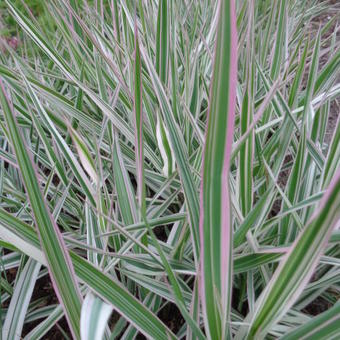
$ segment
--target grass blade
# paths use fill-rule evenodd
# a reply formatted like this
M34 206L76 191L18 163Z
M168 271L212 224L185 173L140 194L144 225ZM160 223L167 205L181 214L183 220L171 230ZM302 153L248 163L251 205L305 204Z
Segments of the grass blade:
M144 171L144 159L143 136L143 112L142 89L142 81L141 60L139 44L138 35L137 23L135 23L135 72L134 74L135 86L134 109L135 113L135 134L136 144L135 151L136 155L137 171L137 195L139 206L143 215L146 210L145 199Z
M340 171L339 169L324 195L318 209L292 246L286 256L281 262L268 285L256 302L256 308L254 314L247 317L250 322L250 327L246 334L249 339L262 339L265 335L270 327L277 322L294 303L297 299L310 279L316 267L324 249L331 235L333 227L340 217ZM238 339L242 339L245 334L243 329L238 334Z
M219 20L215 53L215 61L211 88L209 113L208 117L204 153L203 177L201 191L200 238L201 242L201 295L206 332L210 339L226 339L229 335L229 327L231 304L232 274L232 225L228 178L232 148L234 125L237 73L237 39L235 5L234 1L219 1Z
M20 275L15 287L13 295L7 312L5 321L3 325L3 331L2 335L3 339L10 339L17 340L21 339L21 334L30 300L33 292L34 286L36 282L41 266L41 264L31 259L29 259L26 264Z
M163 340L176 339L175 335L151 312L129 292L127 289L84 259L70 250L70 255L77 277L89 287L89 288L106 302L111 305L140 331L149 338ZM38 253L40 249L40 245L37 233L33 228L2 209L0 209L0 220L4 222L4 228L0 228L0 234L1 238L6 239L18 247L23 245L22 251L26 251L28 256L33 246L35 252ZM7 237L9 231L17 237L10 239ZM43 262L43 255L39 258Z
M88 293L85 298L82 306L80 326L81 334L81 339L84 340L102 339L103 337L106 325L113 309L112 306L106 303L92 293Z
M63 305L65 313L74 337L79 338L80 331L79 330L81 297L71 262L60 232L48 209L46 202L41 192L36 175L36 170L24 143L15 118L14 113L6 93L2 80L0 80L1 91L0 92L0 99L5 118L8 128L12 144L14 148L18 164L21 170L22 177L39 232L42 246L48 263L48 267L59 301Z
M310 339L321 340L338 339L340 336L339 321L340 323L340 303L338 303L325 312L311 319L311 320L300 327L294 330L281 338L283 340L292 340L299 339L303 340Z

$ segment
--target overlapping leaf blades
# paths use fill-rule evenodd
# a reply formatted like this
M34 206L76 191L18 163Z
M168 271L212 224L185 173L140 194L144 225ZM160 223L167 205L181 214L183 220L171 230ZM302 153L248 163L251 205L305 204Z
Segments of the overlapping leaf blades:
M46 202L43 197L38 183L37 172L19 131L12 107L2 81L0 79L0 99L3 112L7 125L12 145L15 151L16 157L33 213L36 224L39 231L41 243L47 260L49 270L56 289L56 292L64 308L65 314L70 324L73 335L78 338L80 333L79 329L81 301L81 297L76 279L73 272L73 268L66 248L59 230L48 209Z
M49 14L49 27L44 27L24 7L8 0L4 6L17 22L20 36L19 51L4 50L0 57L0 75L4 80L13 108L5 114L2 104L0 110L0 245L2 249L1 299L11 307L2 310L8 334L34 339L44 338L66 312L59 304L46 305L46 296L30 298L33 286L37 289L51 264L62 266L69 253L74 269L64 273L87 300L82 309L82 337L133 338L140 332L154 339L179 338L296 338L337 336L339 256L339 229L331 231L332 213L337 201L323 198L329 186L339 169L339 119L335 115L340 88L338 81L340 58L336 11L339 5L312 0L274 1L237 1L233 10L234 1L118 1L51 0L44 2ZM45 209L53 215L51 232L57 233L56 252L40 246L38 235L30 225L36 227L35 212L24 187L22 162L18 161L5 120L11 111L16 115L15 126L37 170L30 178L39 183ZM306 307L316 301L325 301L330 310L312 319ZM79 333L79 302L75 311L67 310L73 320L70 324ZM319 29L319 20L329 15L333 18ZM38 323L27 335L25 330L33 321ZM59 244L63 255L54 259ZM237 49L237 78L229 72L235 70ZM12 307L20 303L25 307L20 311ZM236 103L230 105L236 88ZM31 282L23 283L22 277L30 277ZM200 205L202 228L199 233ZM52 240L47 234L42 241Z

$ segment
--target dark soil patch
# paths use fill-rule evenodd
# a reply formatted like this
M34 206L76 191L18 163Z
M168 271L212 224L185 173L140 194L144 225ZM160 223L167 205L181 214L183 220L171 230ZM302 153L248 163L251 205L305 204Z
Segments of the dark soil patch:
M32 301L39 299L41 299L41 303L40 307L58 304L58 300L53 288L51 282L49 275L48 274L37 280L33 293L32 297ZM65 338L62 332L63 331L72 340L72 336L65 317L63 317L46 333L43 339L50 340L60 340ZM42 320L37 320L37 321L25 324L22 333L24 337L39 324Z
M303 310L303 312L313 316L315 316L319 314L328 310L332 305L321 297L317 297L313 302L306 306Z
M330 111L328 119L328 122L325 135L325 142L328 146L330 143L339 118L338 118L340 114L340 105L338 101L337 100L333 100L330 106Z

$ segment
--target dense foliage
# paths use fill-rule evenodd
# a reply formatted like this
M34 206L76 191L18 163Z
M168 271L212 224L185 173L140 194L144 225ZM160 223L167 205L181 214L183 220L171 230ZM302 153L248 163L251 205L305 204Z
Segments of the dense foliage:
M332 1L302 0L219 0L88 1L84 0L13 1L5 0L1 4L7 35L17 35L21 39L15 50L9 46L0 54L0 184L1 310L3 339L45 339L50 329L75 339L125 339L143 335L153 339L277 339L340 339L340 284L340 137L339 100L340 86L339 3ZM53 283L47 295L41 286L46 278ZM57 299L51 299L52 289Z

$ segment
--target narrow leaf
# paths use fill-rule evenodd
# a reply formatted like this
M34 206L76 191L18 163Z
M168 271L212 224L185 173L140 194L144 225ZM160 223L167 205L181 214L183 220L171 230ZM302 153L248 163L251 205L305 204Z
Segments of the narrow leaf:
M0 80L0 99L12 144L16 155L17 161L21 171L22 177L39 232L41 244L47 260L49 272L58 298L63 307L72 332L75 338L79 337L80 332L79 330L81 297L70 258L60 232L48 209L47 204L41 192L38 182L35 166L25 145L18 126L13 110L6 93L2 80Z
M215 60L210 97L210 104L206 134L206 141L204 149L204 156L203 175L201 191L200 222L201 260L201 295L206 333L210 339L226 339L229 335L229 327L231 304L232 274L232 224L228 182L234 127L237 73L237 40L235 2L231 1L219 1L219 19L215 52Z
M264 338L270 327L278 322L281 318L294 304L309 281L319 261L323 251L332 233L332 229L338 221L340 214L340 171L339 169L320 202L318 210L314 214L279 265L269 283L257 301L254 315L249 315L246 319L250 324L248 335L248 339L260 339ZM245 335L243 327L236 338L241 339Z

